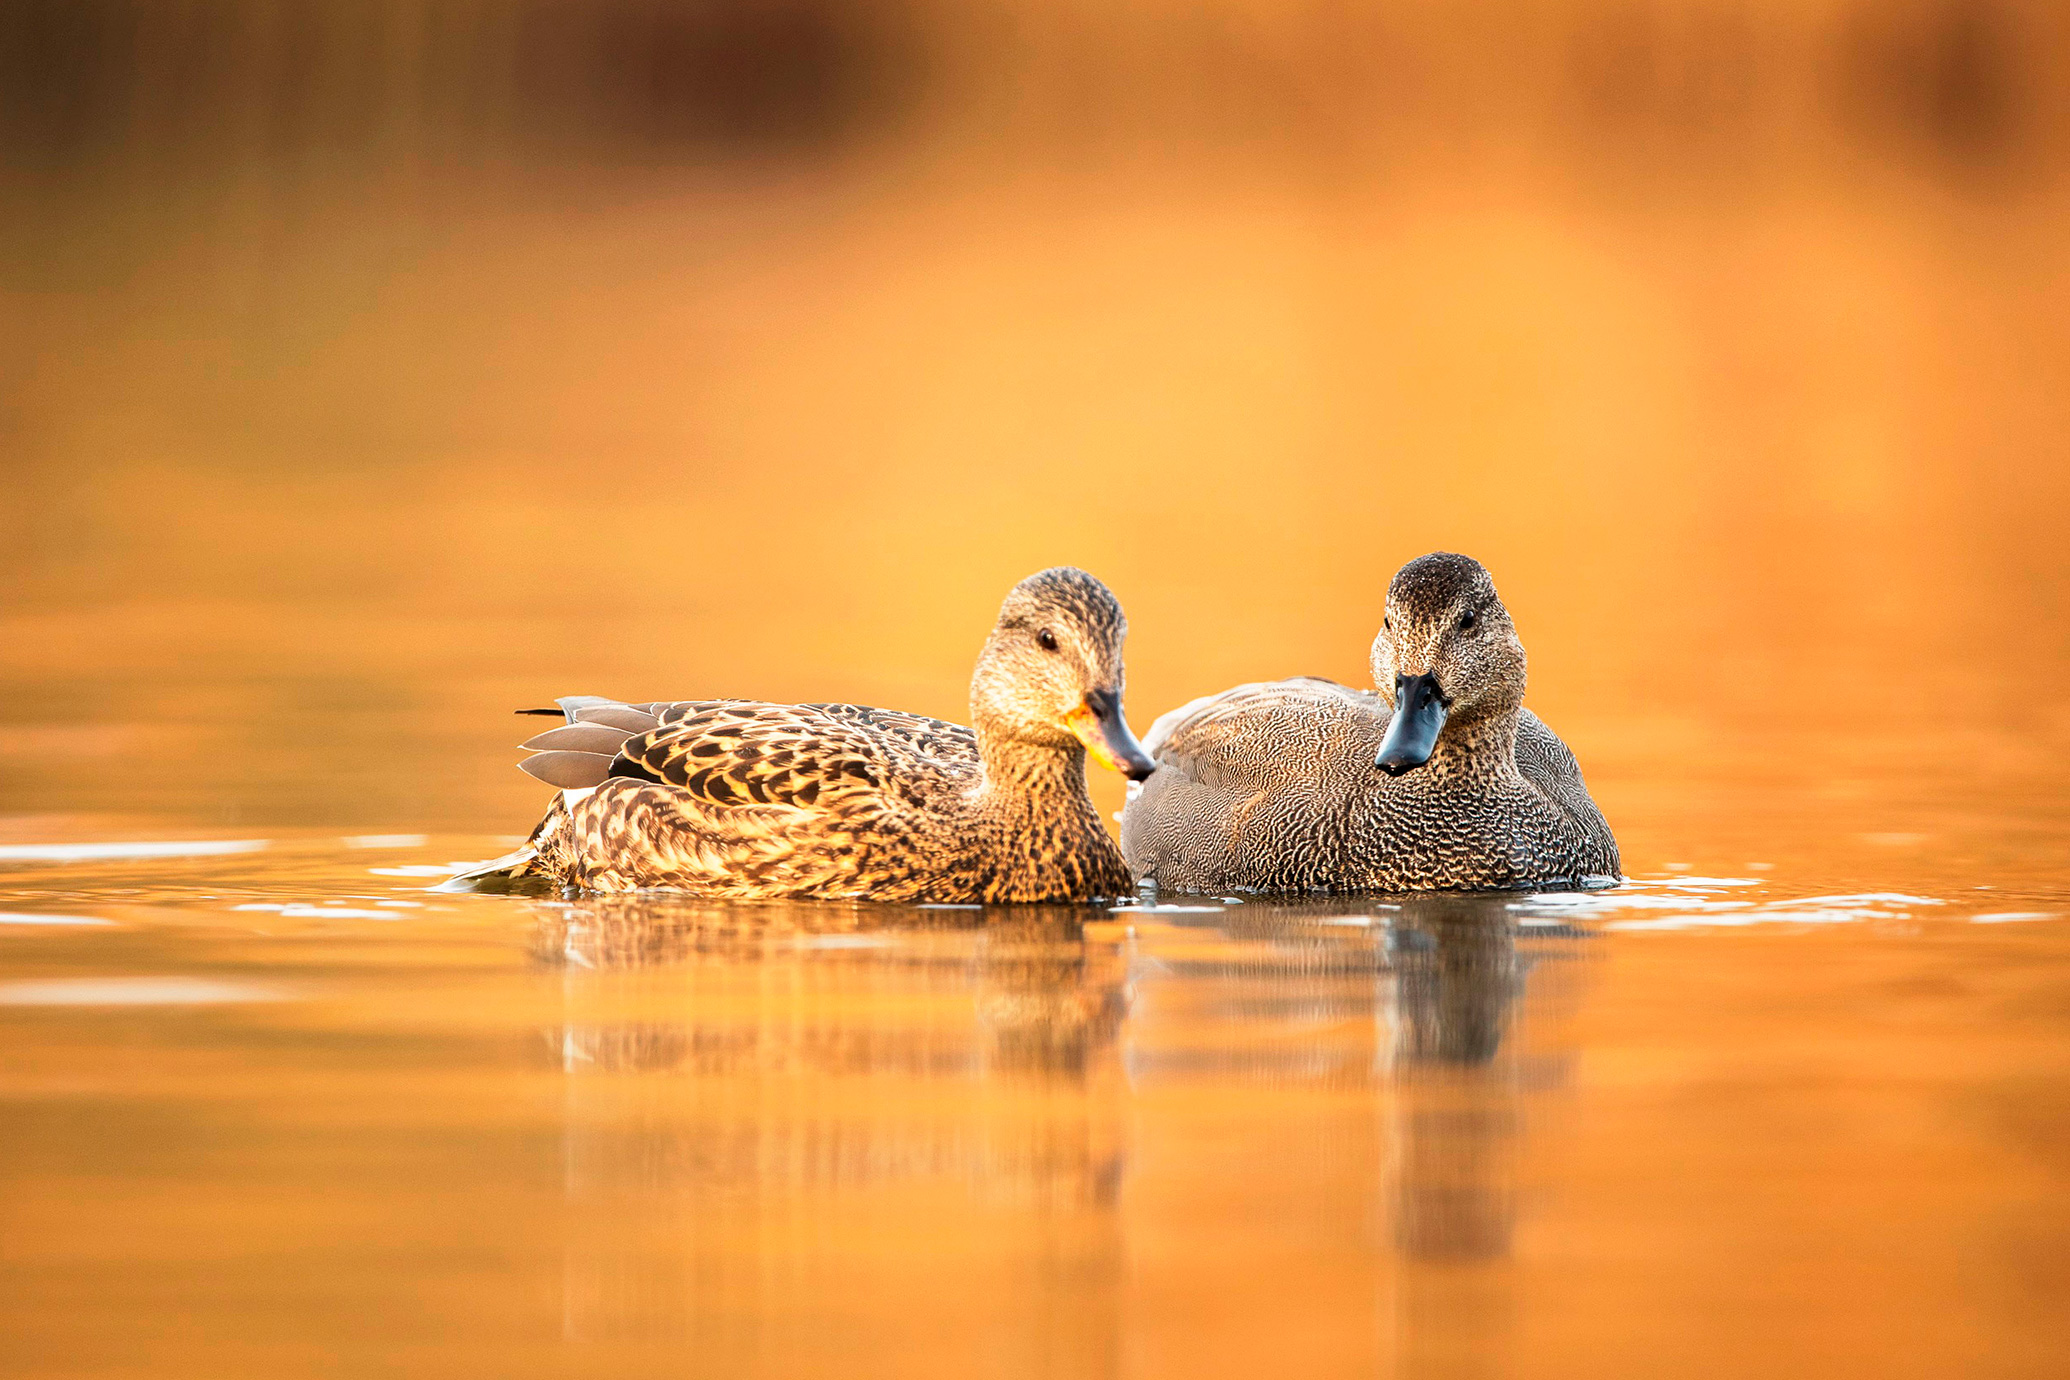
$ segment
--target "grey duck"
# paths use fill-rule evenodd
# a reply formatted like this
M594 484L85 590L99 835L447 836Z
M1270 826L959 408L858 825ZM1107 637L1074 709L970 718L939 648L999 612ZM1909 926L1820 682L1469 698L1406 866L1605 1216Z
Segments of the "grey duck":
M1384 622L1370 653L1377 694L1311 678L1243 686L1190 703L1158 720L1146 742L1159 768L1143 785L1131 787L1121 823L1122 848L1137 876L1176 891L1403 891L1536 889L1595 884L1618 875L1618 848L1566 745L1523 705L1526 655L1487 570L1467 556L1435 552L1403 566L1389 585Z
M971 688L972 728L896 711L838 703L791 705L719 699L629 704L593 697L564 698L558 711L569 722L528 741L525 771L563 790L522 849L457 879L459 885L493 890L528 878L595 893L664 888L724 899L799 898L951 903L1070 901L1129 894L1131 875L1086 792L1087 751L1136 780L1154 768L1129 729L1122 708L1124 615L1108 588L1084 571L1061 566L1031 576L1011 590L975 668Z

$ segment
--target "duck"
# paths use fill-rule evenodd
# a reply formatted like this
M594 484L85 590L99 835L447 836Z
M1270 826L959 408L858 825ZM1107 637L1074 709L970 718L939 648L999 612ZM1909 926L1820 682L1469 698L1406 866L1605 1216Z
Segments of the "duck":
M1087 755L1137 780L1155 768L1128 725L1123 708L1125 619L1119 601L1096 577L1072 566L1032 574L1012 588L974 667L970 727L920 715L846 703L777 704L737 698L631 703L595 696L565 696L551 709L518 712L561 716L565 723L526 741L522 769L560 791L522 848L453 880L455 889L612 893L658 889L731 900L796 899L961 904L1082 901L1133 894L1132 874L1087 792Z
M1138 881L1179 892L1405 892L1555 890L1605 885L1619 878L1618 846L1567 745L1522 704L1528 676L1526 652L1488 571L1470 556L1438 551L1409 562L1392 578L1370 657L1375 692L1310 677L1245 685L1191 702L1157 720L1145 742L1158 770L1130 790L1120 820L1121 847Z

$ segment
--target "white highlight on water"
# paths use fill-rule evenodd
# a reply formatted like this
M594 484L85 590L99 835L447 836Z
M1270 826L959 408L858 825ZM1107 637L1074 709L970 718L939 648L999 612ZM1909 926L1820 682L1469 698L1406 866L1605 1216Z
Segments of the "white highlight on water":
M0 861L40 861L63 862L143 859L233 854L256 851L268 847L270 840L220 840L60 844L0 845Z
M0 1006L142 1006L221 1004L275 1001L285 999L281 992L253 985L194 977L101 977L35 980L0 983Z
M1659 931L1714 927L1739 927L1767 924L1840 924L1908 918L1913 908L1945 906L1943 899L1896 893L1861 893L1780 900L1766 903L1706 901L1693 898L1653 897L1605 898L1605 908L1632 906L1680 910L1684 913L1652 919L1607 921L1601 928L1616 931Z
M247 903L234 906L232 910L254 912L273 912L287 918L321 918L344 919L358 918L394 921L406 918L389 909L365 909L316 903ZM404 905L413 905L417 903L400 903Z

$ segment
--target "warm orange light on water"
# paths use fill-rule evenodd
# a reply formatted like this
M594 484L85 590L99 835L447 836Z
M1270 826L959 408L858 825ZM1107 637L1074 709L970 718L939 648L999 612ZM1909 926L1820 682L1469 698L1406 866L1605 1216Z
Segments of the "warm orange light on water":
M2070 770L2070 233L2070 38L2048 5L1503 6L1475 13L1277 5L462 5L133 7L84 1L0 9L0 944L0 1316L11 1374L252 1374L2054 1374L2066 1344ZM1310 672L1360 684L1391 572L1429 549L1466 550L1491 568L1531 655L1531 703L1575 748L1639 884L1602 898L1521 907L1250 904L1092 916L454 897L420 889L532 824L545 797L515 766L519 709L568 693L860 700L962 719L970 664L1012 582L1059 562L1095 571L1126 605L1131 724L1233 683Z

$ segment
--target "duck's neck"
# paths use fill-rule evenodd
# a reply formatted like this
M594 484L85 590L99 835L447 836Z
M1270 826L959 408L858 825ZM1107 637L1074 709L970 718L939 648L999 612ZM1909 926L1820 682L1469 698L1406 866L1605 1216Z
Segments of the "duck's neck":
M989 874L983 896L994 901L1078 900L1126 894L1131 886L1128 868L1119 849L1102 824L1086 786L1084 748L1074 740L1045 745L987 733L980 728L977 741L984 768L974 790L971 843L981 851Z
M1094 819L1085 777L1085 749L1075 741L1059 746L1035 744L980 732L978 745L984 768L977 799L986 813L1010 821L1044 819L1081 815Z
M1480 715L1468 721L1447 723L1430 758L1417 773L1433 783L1482 780L1515 773L1515 752L1520 713L1518 706L1506 706Z

